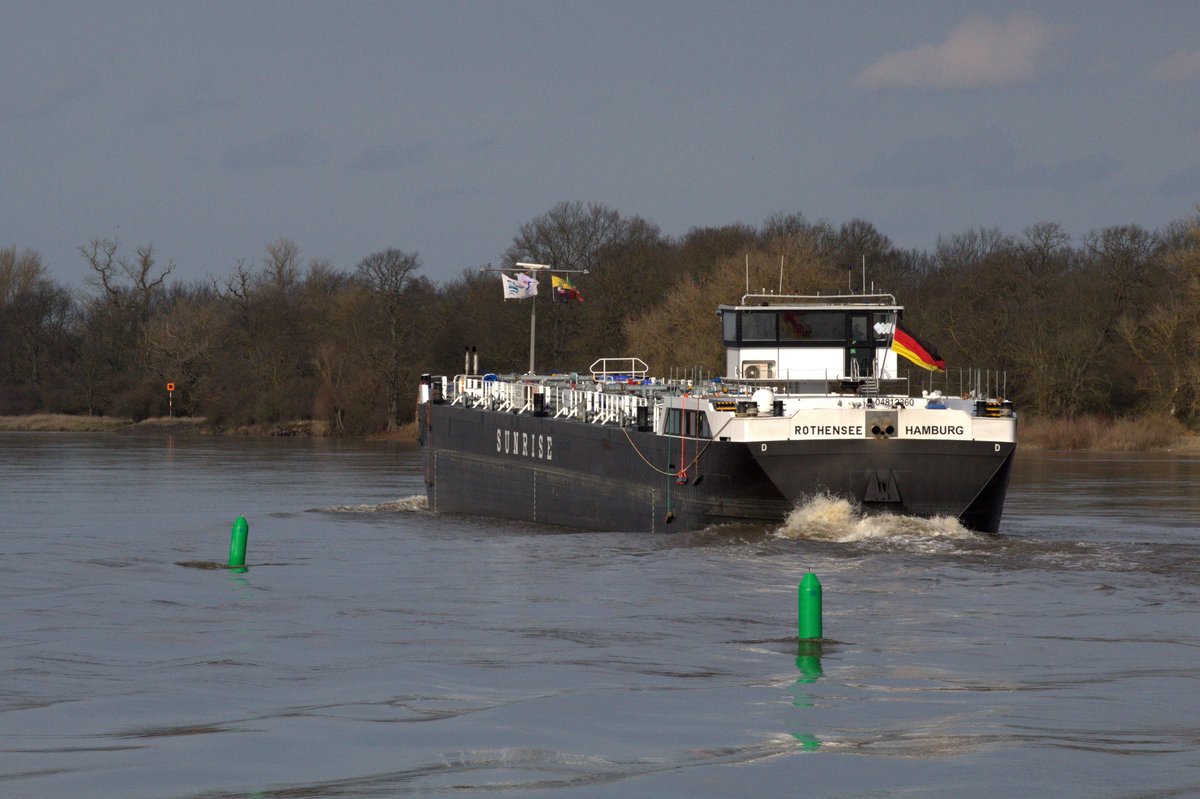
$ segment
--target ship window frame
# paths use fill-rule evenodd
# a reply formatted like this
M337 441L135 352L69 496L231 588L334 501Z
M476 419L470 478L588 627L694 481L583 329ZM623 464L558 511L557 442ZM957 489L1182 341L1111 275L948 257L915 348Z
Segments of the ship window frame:
M665 416L663 434L688 438L711 438L711 431L708 424L707 414L703 411L688 409L681 412L681 408L668 408ZM682 417L682 433L680 423Z
M761 344L768 343L776 343L778 339L778 313L774 310L744 309L739 314L739 341L743 343ZM748 320L753 320L752 325L761 320L765 322L769 317L769 325L761 325L748 331Z
M875 325L881 323L895 324L900 315L898 309L822 308L813 309L778 307L740 307L721 309L723 343L729 347L769 347L792 348L816 347L820 348L862 346L888 347L892 335L876 333ZM853 315L865 315L867 319L866 339L854 340L851 333ZM806 336L798 335L790 321L811 328L811 333ZM773 337L767 337L766 327L774 328ZM759 330L750 329L757 322ZM769 322L761 317L773 317Z
M872 343L874 339L871 329L870 314L864 313L853 313L848 315L849 321L849 327L848 336L851 343L863 344ZM861 329L856 329L856 325L861 325Z
M722 314L723 336L724 343L732 344L737 342L739 337L738 322L738 314L733 311L724 311Z
M781 311L778 325L780 346L814 346L818 347L843 346L848 340L848 313L843 310L813 310L790 309ZM794 331L797 329L784 323L784 314L808 331L808 335L785 336L785 331L790 330Z

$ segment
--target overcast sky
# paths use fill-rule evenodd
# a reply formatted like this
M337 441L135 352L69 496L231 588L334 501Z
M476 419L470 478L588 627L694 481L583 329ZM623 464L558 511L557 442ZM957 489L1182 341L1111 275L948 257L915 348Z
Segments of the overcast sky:
M0 245L39 251L56 280L80 288L88 268L77 249L94 238L116 238L126 254L147 243L186 281L225 277L239 259L261 262L267 241L291 238L306 259L326 259L346 271L370 253L390 246L420 253L426 275L440 282L500 257L521 225L567 199L601 203L647 219L672 236L698 226L760 222L780 211L834 223L865 217L902 247L932 248L938 238L983 225L1014 234L1039 221L1059 221L1075 238L1107 225L1135 223L1154 228L1193 214L1200 199L1200 2L724 2L278 2L21 3L0 1Z

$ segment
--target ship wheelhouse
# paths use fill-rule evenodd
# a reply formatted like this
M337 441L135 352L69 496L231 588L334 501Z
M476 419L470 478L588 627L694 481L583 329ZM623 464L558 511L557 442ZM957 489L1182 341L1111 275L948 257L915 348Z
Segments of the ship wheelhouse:
M896 354L890 349L895 325L904 310L891 295L845 295L823 296L745 295L739 305L719 305L726 356L726 375L733 379L786 381L793 384L892 379L897 376Z

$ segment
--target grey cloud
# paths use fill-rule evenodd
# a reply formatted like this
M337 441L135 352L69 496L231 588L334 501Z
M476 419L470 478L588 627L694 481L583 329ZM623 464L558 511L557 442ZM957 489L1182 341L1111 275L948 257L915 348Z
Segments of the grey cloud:
M154 122L170 122L212 112L223 112L232 110L237 106L231 99L220 96L209 83L194 82L171 93L162 93L146 98L142 101L140 115L143 120Z
M1172 195L1188 196L1193 198L1200 197L1200 162L1196 162L1185 168L1174 173L1164 180L1160 186L1160 190L1163 194Z
M306 166L319 161L329 150L329 145L309 132L298 128L294 128L269 137L264 140L235 146L228 149L222 159L222 166L231 169L252 169Z
M358 156L346 164L347 169L370 171L397 171L411 168L427 161L432 150L432 143L426 139L411 145L389 144L378 144L366 147Z
M1151 74L1154 79L1171 82L1200 81L1200 49L1192 52L1178 52L1156 65Z
M923 187L947 184L961 181L976 187L994 183L997 175L1010 171L1015 158L1015 147L1000 134L992 131L982 131L977 133L962 136L940 135L906 142L895 152L878 156L861 174L862 179L869 184L898 187Z
M52 117L61 110L97 92L103 84L98 77L90 76L69 81L47 89L37 82L24 82L12 84L12 90L0 94L0 120L10 121L46 119Z
M957 184L974 189L1060 187L1073 187L1107 178L1119 169L1119 162L1105 154L1084 155L1055 163L1038 162L1018 164L1016 146L999 131L985 130L961 135L939 135L907 142L894 152L878 156L860 175L862 181L870 185L913 188Z
M1071 187L1105 179L1113 175L1120 167L1120 162L1106 154L1093 154L1069 159L1056 164L1038 163L1014 168L1011 178L1011 184L1015 187Z

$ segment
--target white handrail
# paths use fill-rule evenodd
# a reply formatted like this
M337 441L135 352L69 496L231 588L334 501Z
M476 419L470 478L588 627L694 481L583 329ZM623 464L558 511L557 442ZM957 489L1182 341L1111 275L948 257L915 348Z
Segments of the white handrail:
M594 361L590 367L591 374L594 380L602 381L619 375L637 378L645 378L648 373L648 365L638 357L621 357L619 358L601 358Z

